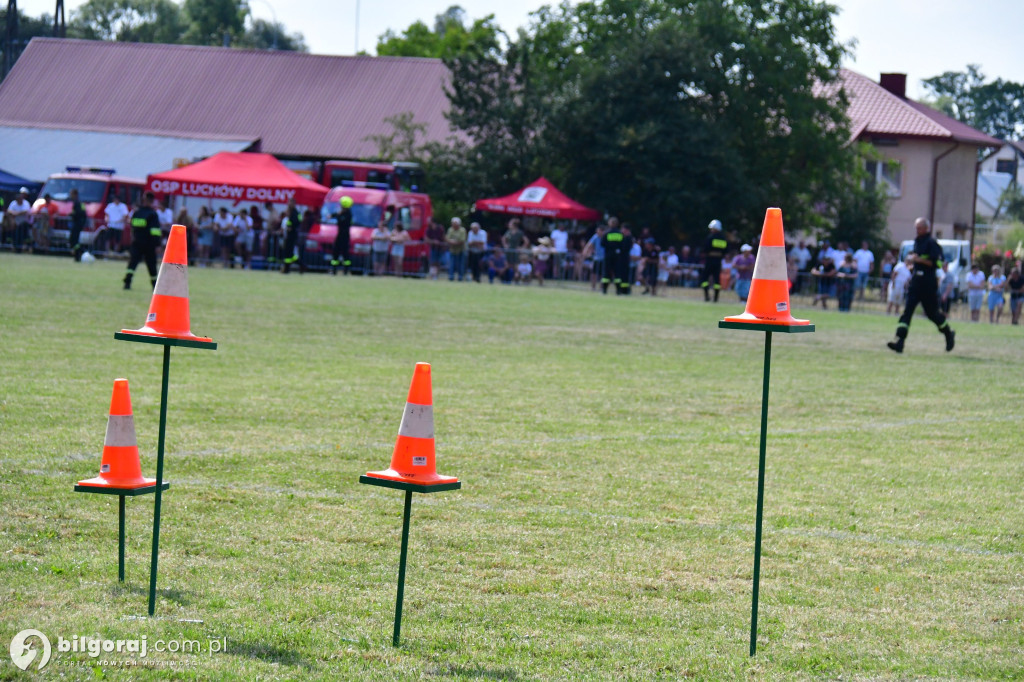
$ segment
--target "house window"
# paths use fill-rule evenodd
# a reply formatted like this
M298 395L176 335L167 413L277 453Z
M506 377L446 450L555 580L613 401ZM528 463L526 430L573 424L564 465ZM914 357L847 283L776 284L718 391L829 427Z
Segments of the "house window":
M1017 164L1015 159L997 159L996 166L996 172L1015 175L1017 171Z
M894 160L874 161L869 159L866 163L866 169L870 177L869 186L875 186L881 183L889 197L900 197L902 193L902 183L903 179L902 164L898 161Z

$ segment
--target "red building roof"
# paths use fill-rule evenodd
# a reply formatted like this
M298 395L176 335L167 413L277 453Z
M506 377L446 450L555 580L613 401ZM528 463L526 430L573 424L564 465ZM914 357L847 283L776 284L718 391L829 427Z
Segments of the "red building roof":
M896 95L863 75L846 69L841 69L842 84L849 100L848 114L855 138L877 136L947 139L983 147L1002 147L1002 142L952 118L924 104Z
M358 56L342 57L210 47L34 38L0 86L0 125L172 135L184 137L247 137L261 140L258 150L280 156L363 158L376 155L378 147L366 137L394 132L384 118L411 111L415 122L426 125L425 140L444 140L450 132L444 115L449 105L443 89L449 72L439 59Z

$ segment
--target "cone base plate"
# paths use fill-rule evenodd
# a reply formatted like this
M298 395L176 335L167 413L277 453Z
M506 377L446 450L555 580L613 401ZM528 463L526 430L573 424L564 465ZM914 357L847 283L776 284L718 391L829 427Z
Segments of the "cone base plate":
M133 488L123 488L110 485L82 485L83 481L78 483L74 486L74 492L101 494L107 494L131 497L154 493L157 487L154 478L149 485ZM166 481L160 486L161 490L167 490L170 484Z
M199 337L179 338L155 335L139 330L128 330L126 329L113 335L116 340L155 344L167 346L175 346L215 350L218 344L209 339Z
M815 331L815 325L810 323L806 324L774 324L759 322L744 322L732 321L727 319L719 321L718 326L724 329L734 329L752 331L761 331L785 333L807 333Z
M417 483L380 478L368 475L362 475L358 478L360 483L401 490L425 493L430 493L461 489L461 481L456 480L449 482L430 484Z

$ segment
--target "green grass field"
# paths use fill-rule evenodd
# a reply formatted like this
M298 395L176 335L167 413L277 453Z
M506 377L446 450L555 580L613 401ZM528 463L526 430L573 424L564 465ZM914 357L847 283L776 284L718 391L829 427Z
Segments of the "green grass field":
M154 476L160 396L161 347L114 341L114 331L142 326L150 299L142 276L131 293L119 289L123 265L0 254L0 679L22 679L5 652L15 632L33 627L55 638L227 640L225 653L149 653L151 667L119 668L102 660L131 661L134 656L55 652L43 677L74 679L840 679L1024 679L1024 527L1020 327L957 324L957 349L946 355L934 326L918 316L902 357L884 348L896 325L892 316L807 311L816 334L774 335L758 656L747 657L764 334L717 329L718 318L743 310L729 293L718 306L685 299L600 296L581 290L199 269L189 270L193 330L220 343L217 351L174 349L172 356L157 619L146 615L153 495L128 500L127 581L117 584L117 500L112 496L74 494L73 484L98 472L113 378L129 378L143 471ZM461 477L463 490L414 497L401 648L391 647L403 493L359 484L358 475L388 464L416 361L432 362L438 471Z

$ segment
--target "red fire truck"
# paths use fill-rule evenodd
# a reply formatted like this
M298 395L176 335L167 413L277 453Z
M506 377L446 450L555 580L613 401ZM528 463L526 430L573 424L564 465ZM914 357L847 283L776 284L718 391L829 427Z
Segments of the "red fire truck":
M104 229L106 222L105 208L116 194L130 209L138 204L145 185L145 180L117 175L113 168L67 166L65 172L52 174L42 188L32 209L33 214L38 213L44 202L43 196L49 194L57 207L58 212L52 226L50 238L55 242L66 244L69 238L71 203L69 197L71 189L77 189L81 203L87 217L85 226L80 234L80 242L86 246L94 244L97 235ZM123 245L128 242L130 230L126 229L123 233Z
M370 234L383 221L391 231L399 221L411 238L405 245L403 271L407 274L426 274L429 268L429 246L425 241L426 230L433 216L431 200L428 195L417 191L422 185L423 172L416 163L371 163L344 161L327 161L324 165L322 182L332 187L323 204L319 223L312 226L306 240L306 262L315 267L322 266L330 260L337 231L336 215L340 210L341 196L350 196L353 201L350 234L350 253L354 271L372 272Z

